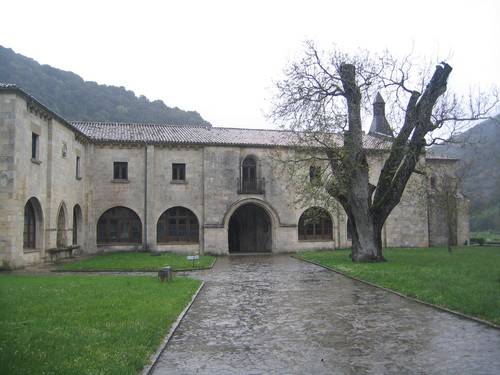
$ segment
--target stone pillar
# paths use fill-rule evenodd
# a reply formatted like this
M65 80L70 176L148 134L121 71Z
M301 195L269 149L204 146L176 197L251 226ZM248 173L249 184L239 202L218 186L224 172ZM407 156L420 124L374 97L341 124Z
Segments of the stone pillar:
M52 185L53 187L52 174L53 152L53 123L50 119L47 124L47 137L46 152L47 154L45 166L46 170L46 196L44 216L45 228L46 231L45 236L45 250L56 247L57 239L57 212L55 214L55 219L53 218ZM42 152L42 148L40 148L40 152ZM57 202L55 209L57 210Z
M147 169L146 174L146 182L145 180L147 194L146 198L145 207L146 212L144 216L146 220L145 226L146 228L146 235L144 239L146 242L146 250L157 250L156 221L154 209L156 200L154 187L155 185L155 156L154 158L155 149L154 145L147 145L146 148Z
M204 253L208 254L212 254L219 255L229 254L228 244L227 239L227 230L223 226L206 224L204 228Z
M85 186L83 214L83 230L85 234L84 237L84 251L88 253L93 253L97 252L97 221L98 219L95 215L93 191L93 175L92 171L96 171L95 158L94 156L95 148L94 144L87 143L85 150L85 159L83 175L85 182Z

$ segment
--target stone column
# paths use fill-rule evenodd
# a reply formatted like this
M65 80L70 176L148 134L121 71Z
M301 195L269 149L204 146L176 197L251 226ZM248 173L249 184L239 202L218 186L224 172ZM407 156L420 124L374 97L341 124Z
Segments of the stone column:
M146 221L145 225L146 229L146 250L157 250L156 223L154 208L156 199L154 185L155 187L155 156L154 158L155 149L155 145L147 145L146 148L147 169L146 174L146 193L147 191L145 206L145 215Z

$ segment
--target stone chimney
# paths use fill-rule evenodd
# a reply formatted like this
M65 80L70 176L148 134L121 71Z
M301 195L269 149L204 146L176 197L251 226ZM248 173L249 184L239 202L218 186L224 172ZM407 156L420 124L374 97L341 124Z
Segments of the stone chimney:
M373 119L370 127L369 134L374 135L380 135L389 137L393 137L393 133L391 128L385 116L385 103L379 91L376 96L375 100L373 104Z

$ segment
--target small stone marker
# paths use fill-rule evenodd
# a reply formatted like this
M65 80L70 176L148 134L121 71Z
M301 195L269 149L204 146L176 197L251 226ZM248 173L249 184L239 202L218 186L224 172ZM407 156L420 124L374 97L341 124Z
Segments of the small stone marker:
M194 268L195 259L196 260L200 259L199 258L199 255L188 255L187 258L187 260L191 260L192 262L192 268Z
M171 267L169 266L164 266L166 267L162 267L158 272L158 277L160 281L161 282L166 281L170 281L172 280L172 276Z

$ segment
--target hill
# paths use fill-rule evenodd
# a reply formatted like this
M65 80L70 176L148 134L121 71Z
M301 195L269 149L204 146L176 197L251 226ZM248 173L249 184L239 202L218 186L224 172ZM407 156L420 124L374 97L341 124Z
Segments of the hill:
M496 115L495 119L486 120L465 132L455 139L453 143L433 147L431 151L447 156L461 159L460 175L463 176L463 190L471 202L471 230L500 230L500 115Z
M54 68L48 65L42 65L32 59L16 53L11 49L0 46L0 82L15 84L24 89L47 106L68 120L126 122L141 122L187 124L208 124L196 111L184 111L176 107L170 108L161 100L151 101L143 96L137 97L134 92L121 87L102 85L89 81L84 81L81 77L74 73Z

